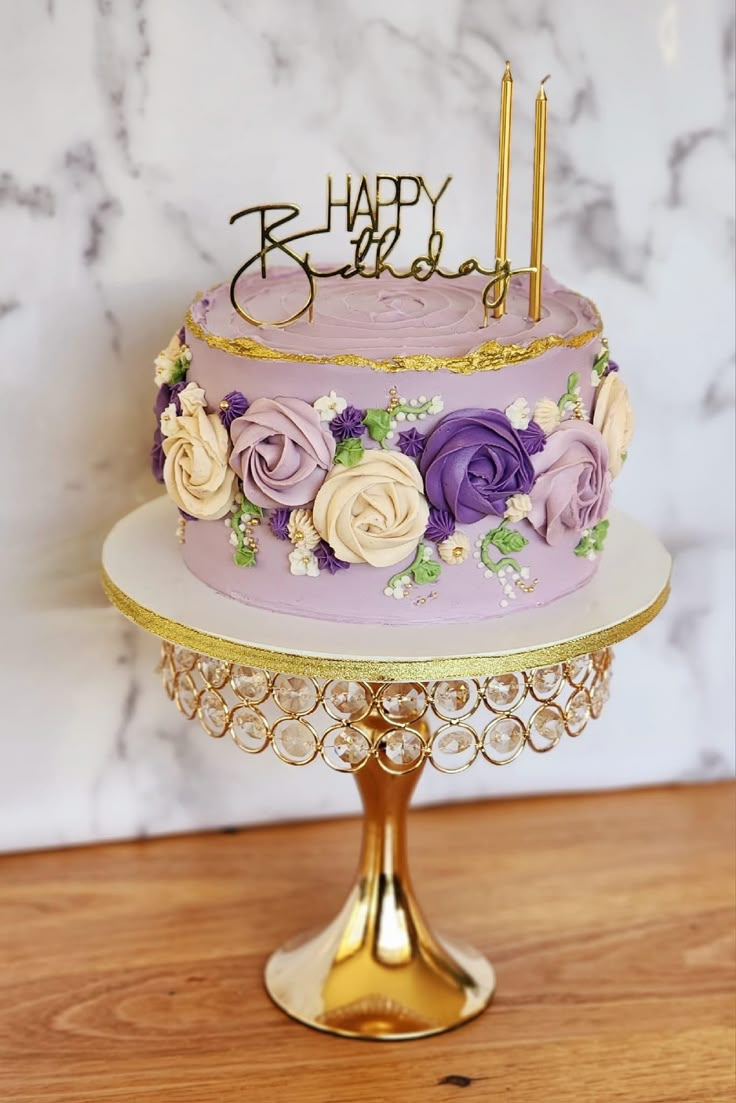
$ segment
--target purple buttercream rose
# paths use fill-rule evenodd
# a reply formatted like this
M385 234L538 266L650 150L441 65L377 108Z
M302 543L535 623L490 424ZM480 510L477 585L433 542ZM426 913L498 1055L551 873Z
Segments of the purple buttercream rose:
M338 558L330 545L325 541L321 540L314 549L314 553L318 566L320 570L327 570L331 576L342 570L349 568L350 564L347 562Z
M272 511L269 520L270 527L275 537L281 540L287 540L289 537L288 526L291 510L284 508L279 508Z
M534 472L531 461L518 434L505 414L498 410L472 409L457 410L444 417L429 436L420 463L427 498L436 509L449 511L456 520L462 523L473 523L491 514L501 516L505 510L507 497L517 493L528 493L534 481Z
M366 427L363 423L364 411L348 405L342 413L336 415L329 423L330 430L337 441L342 442L348 439L362 436L366 432Z
M165 455L163 449L163 434L158 426L154 433L153 443L151 449L151 467L153 475L157 482L162 483L164 482L163 472L165 460Z
M531 494L532 508L527 519L549 545L557 545L567 532L578 533L593 526L605 517L609 506L611 487L607 446L601 433L591 424L582 420L572 419L564 422L550 433L543 451L536 456L533 461L536 478Z
M416 460L420 458L424 451L427 439L425 435L413 427L398 434L397 445L399 450L410 458Z
M604 373L604 377L611 373L616 373L620 371L618 363L610 359L609 359L606 366Z
M526 428L518 431L519 437L528 455L532 456L542 451L545 445L546 436L540 425L536 421L531 420Z
M431 508L429 514L429 519L425 532L425 536L430 540L439 543L453 535L456 527L455 522L451 514L447 511Z
M154 413L158 423L163 412L171 403L175 403L177 415L181 413L181 408L178 396L187 385L185 381L181 381L171 386L164 382L158 389L154 406Z
M164 383L158 388L153 410L156 418L156 424L151 451L151 467L154 478L160 483L164 483L163 472L165 457L163 450L163 436L160 429L160 419L163 412L170 404L174 403L177 413L181 414L181 406L178 396L187 384L182 381L172 386Z
M244 494L253 503L265 508L305 506L313 500L334 460L335 441L313 407L300 399L284 397L279 399L260 398L253 401L246 412L232 423L230 430L233 447L229 464L242 481Z

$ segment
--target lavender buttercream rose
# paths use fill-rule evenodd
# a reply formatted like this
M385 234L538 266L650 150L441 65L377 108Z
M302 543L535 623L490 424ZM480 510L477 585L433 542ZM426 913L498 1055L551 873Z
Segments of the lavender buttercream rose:
M462 409L445 416L428 438L420 463L427 498L436 509L449 511L456 520L462 523L473 523L488 515L503 515L508 497L518 493L529 493L534 477L532 462L518 434L505 414L495 409Z
M336 443L326 424L321 423L319 415L308 403L296 398L260 398L252 402L247 411L232 423L230 430L233 447L229 464L242 480L244 493L251 502L262 507L291 507L304 506L312 502L333 462Z
M611 490L611 477L608 470L609 458L606 443L600 432L588 422L574 419L564 422L549 435L544 450L533 457L536 479L531 494L532 507L527 519L549 545L558 545L567 532L577 533L594 525L605 517L608 510Z

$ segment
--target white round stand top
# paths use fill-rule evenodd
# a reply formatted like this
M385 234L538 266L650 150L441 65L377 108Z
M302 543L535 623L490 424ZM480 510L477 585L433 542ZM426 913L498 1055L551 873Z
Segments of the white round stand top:
M206 655L274 671L324 678L346 678L367 681L415 680L492 675L560 662L616 643L644 627L662 610L669 593L671 557L658 538L626 514L613 510L606 544L596 576L580 589L546 606L496 618L433 626L394 626L341 624L254 608L215 592L189 572L184 563L174 534L178 514L168 499L162 496L133 511L115 525L105 541L102 559L103 584L110 601L131 620L161 638Z

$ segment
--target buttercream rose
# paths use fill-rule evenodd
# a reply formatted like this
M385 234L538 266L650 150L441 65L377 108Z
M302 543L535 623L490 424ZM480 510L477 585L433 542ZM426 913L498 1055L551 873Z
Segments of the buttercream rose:
M627 388L615 371L606 376L596 395L593 424L601 433L607 445L609 457L609 468L612 477L616 477L621 469L633 435L634 419Z
M426 528L430 509L424 497L421 475L416 465L409 457L394 451L371 449L352 467L336 466L328 475L318 493L313 506L312 521L319 534L331 547L338 558L348 563L365 562L377 567L390 567L413 553Z
M464 409L449 414L439 423L429 437L420 461L427 497L435 509L448 510L460 523L473 523L490 514L501 516L505 512L507 498L515 494L529 492L533 483L534 473L531 460L518 434L505 414L498 410Z
M596 524L606 516L610 500L611 478L608 469L608 452L605 441L599 431L587 422L573 419L563 423L548 436L544 451L533 457L536 479L531 494L532 507L527 519L548 544L556 546L569 531L577 533Z
M313 500L334 458L335 442L326 423L322 424L319 413L306 402L295 398L260 398L252 402L247 411L233 422L230 429L233 448L230 460L231 467L242 479L244 492L250 501L261 507L294 507L307 505Z
M229 438L216 413L208 414L203 406L196 406L191 413L177 415L173 405L168 408L174 416L162 421L164 463L163 478L169 495L179 508L192 517L204 519L216 519L224 517L231 508L236 487L235 474L228 465Z

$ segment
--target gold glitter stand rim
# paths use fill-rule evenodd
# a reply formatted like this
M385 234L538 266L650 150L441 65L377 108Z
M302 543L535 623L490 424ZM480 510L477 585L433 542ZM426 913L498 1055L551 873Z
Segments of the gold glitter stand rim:
M366 681L420 680L511 673L521 670L561 662L614 645L646 627L664 607L670 595L670 579L646 607L608 627L537 648L484 655L414 659L379 660L364 658L332 658L271 649L220 637L163 616L142 605L118 587L103 567L101 571L102 585L109 602L131 621L165 641L224 661L278 670L287 674Z

